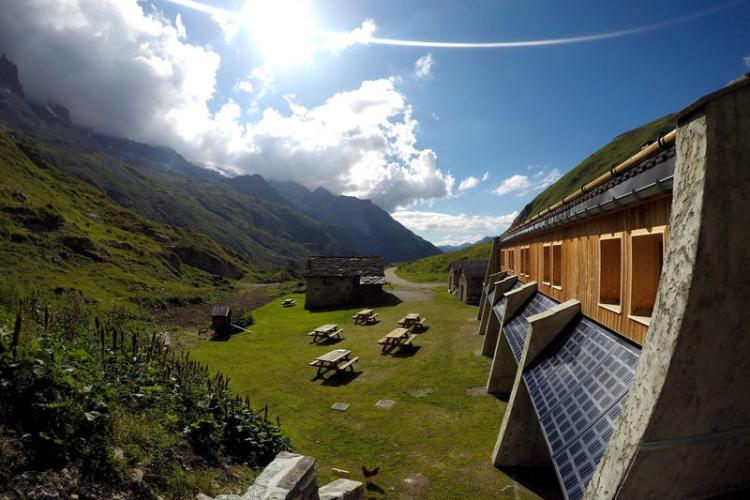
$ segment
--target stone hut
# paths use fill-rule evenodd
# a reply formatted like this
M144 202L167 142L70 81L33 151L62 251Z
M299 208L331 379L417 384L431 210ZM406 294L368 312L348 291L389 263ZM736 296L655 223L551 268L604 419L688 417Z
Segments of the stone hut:
M482 294L482 287L487 267L487 262L482 260L462 260L460 266L458 273L458 284L457 288L459 297L465 304L478 305Z
M306 309L316 309L377 302L382 299L383 293L382 287L385 283L383 258L378 256L356 257L341 257L315 256L309 258L303 274L306 280Z
M448 288L449 292L454 293L458 290L459 285L460 269L461 263L465 261L465 259L460 259L452 262L448 265Z

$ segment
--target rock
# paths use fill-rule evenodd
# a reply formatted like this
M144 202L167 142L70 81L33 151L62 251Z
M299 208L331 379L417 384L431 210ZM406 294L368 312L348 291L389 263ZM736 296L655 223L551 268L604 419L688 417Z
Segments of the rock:
M235 265L211 253L191 247L179 247L174 249L175 253L184 264L200 269L214 275L222 277L239 278L244 274Z
M331 407L331 409L338 411L346 411L350 405L348 403L340 402L335 402Z
M402 482L407 498L425 498L429 497L430 483L428 478L423 473L414 473L405 477Z
M466 394L472 396L482 396L487 395L487 391L485 386L478 386L476 387L467 388L466 390Z
M360 500L364 499L364 488L363 483L349 479L341 478L329 483L321 488L318 493L320 500Z
M4 88L11 93L22 99L25 98L24 92L18 76L18 70L16 65L12 62L3 54L0 58L0 88Z
M383 399L385 400L380 400L374 405L377 407L383 409L389 410L393 408L395 406L396 402L393 400Z

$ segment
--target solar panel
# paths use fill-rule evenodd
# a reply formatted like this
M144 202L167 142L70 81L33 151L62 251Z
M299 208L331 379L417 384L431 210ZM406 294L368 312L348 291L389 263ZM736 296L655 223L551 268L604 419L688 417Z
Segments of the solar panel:
M626 343L615 334L585 317L581 317L566 328L558 342L542 355L523 376L542 428L565 496L572 500L580 499L600 460L611 436L614 422L621 409L633 379L641 350Z
M493 307L494 314L495 314L498 320L498 321L502 321L506 305L507 299L503 296Z
M535 314L543 312L557 304L554 300L540 293L535 293L532 297L513 317L507 324L503 326L503 331L512 351L516 361L520 360L524 345L528 329L528 323L527 318Z

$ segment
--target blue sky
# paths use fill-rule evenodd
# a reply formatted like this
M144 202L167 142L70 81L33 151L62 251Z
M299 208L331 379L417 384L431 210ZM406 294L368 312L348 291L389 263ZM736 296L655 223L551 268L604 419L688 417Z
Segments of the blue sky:
M109 102L103 112L90 111L102 102L40 83L30 85L32 95L57 100L70 107L75 120L105 131L174 147L190 159L230 173L255 173L373 199L417 233L437 243L467 241L503 231L515 213L540 190L617 134L680 108L750 70L750 1L725 3L705 0L661 1L416 1L261 1L75 0L62 5L46 0L12 2L19 35L31 33L50 38L47 50L25 47L8 34L0 36L0 48L17 55L21 72L43 79L45 57L75 61L69 75L97 75L77 84L90 87L88 95L117 90L127 97L128 109ZM543 40L613 32L663 23L667 25L621 37L570 44L512 48L470 49L378 45L367 40L371 37L425 41L474 42ZM87 25L108 31L106 44L96 39L98 54L87 58L93 44ZM106 76L113 66L100 61L125 61L129 71ZM319 42L318 33L337 33L338 38Z

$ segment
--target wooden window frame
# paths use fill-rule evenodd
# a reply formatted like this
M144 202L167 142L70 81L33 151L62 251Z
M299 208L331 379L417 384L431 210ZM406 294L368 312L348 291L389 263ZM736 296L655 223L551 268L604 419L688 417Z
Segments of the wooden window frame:
M514 257L515 259L514 251L513 249L509 249L508 252L508 269L511 271L515 272L515 266Z
M550 244L551 248L551 273L550 277L551 281L551 288L559 291L563 289L562 284L562 266L563 259L562 253L563 241L555 241ZM560 277L559 284L555 284L555 273L556 267L554 261L555 261L554 254L555 247L560 247Z
M521 259L521 265L520 274L528 279L530 276L530 270L531 252L530 247L531 246L528 245L520 247Z
M598 252L599 270L597 282L597 298L599 307L617 314L622 314L624 299L623 288L624 284L625 268L624 262L625 252L624 244L625 240L623 231L609 234L599 236ZM616 239L620 239L620 263L619 292L619 304L611 304L601 302L601 280L602 252L602 241L610 241Z
M642 324L649 327L652 316L643 316L632 314L633 302L633 261L635 254L633 250L633 238L658 235L661 236L662 248L662 259L666 257L667 231L667 226L664 225L651 228L638 229L630 231L629 236L629 240L630 252L628 270L630 278L629 282L628 301L628 318L633 321ZM657 284L657 289L656 293L658 293L658 281Z
M542 245L542 272L541 276L543 284L547 286L551 286L552 274L552 252L551 243L547 243ZM546 261L545 258L545 252L546 254Z

